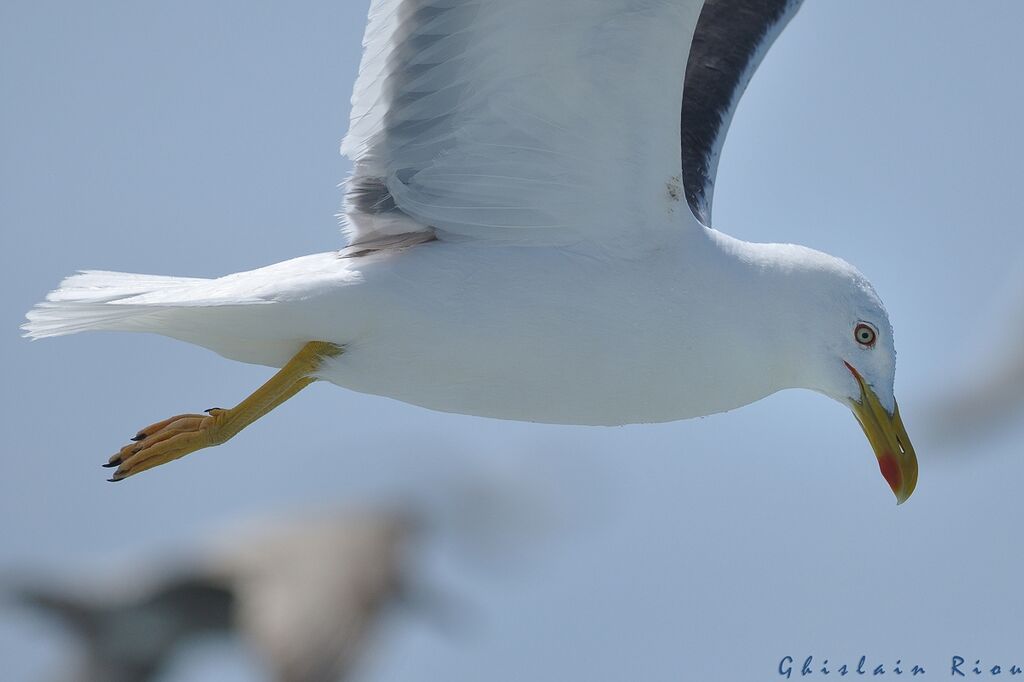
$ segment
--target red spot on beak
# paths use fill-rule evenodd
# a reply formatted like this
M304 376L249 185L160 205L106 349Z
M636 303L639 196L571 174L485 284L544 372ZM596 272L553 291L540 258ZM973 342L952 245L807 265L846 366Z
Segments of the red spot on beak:
M896 457L891 453L887 453L878 459L880 470L882 474L894 492L898 491L902 485L902 475Z

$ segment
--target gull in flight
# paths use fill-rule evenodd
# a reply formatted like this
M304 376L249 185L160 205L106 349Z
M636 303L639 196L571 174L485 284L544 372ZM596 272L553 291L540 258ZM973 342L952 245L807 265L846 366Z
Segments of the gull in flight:
M372 0L347 135L341 148L355 166L344 196L348 247L210 280L90 271L71 276L27 315L26 335L37 338L94 330L153 332L208 348L230 359L280 368L269 381L233 408L178 415L146 427L107 461L117 481L228 439L315 380L447 412L559 424L608 425L679 420L730 410L790 387L816 390L849 407L861 424L898 503L908 499L917 482L917 461L893 394L895 355L890 319L872 285L858 270L838 258L800 246L743 242L711 228L712 192L721 148L737 102L768 48L799 8L798 0Z

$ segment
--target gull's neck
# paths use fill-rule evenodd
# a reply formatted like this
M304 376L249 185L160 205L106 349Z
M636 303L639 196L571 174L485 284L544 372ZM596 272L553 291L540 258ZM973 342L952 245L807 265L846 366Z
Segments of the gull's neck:
M820 359L814 341L821 331L814 327L821 308L828 305L817 274L831 267L832 256L797 245L747 242L708 228L701 228L700 245L684 257L693 277L700 279L699 305L704 309L709 338L717 339L716 347L708 350L722 357L717 368L725 381L744 388L734 396L736 406L754 401L782 389L813 386Z

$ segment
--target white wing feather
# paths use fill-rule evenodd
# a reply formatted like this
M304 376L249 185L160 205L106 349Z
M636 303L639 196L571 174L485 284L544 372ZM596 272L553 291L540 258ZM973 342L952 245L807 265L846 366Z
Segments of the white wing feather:
M667 218L673 198L667 188L680 173L679 116L686 56L702 3L698 0L373 0L364 44L365 52L353 96L352 121L341 150L355 162L346 197L349 242L359 245L406 232L434 230L441 239L470 238L520 244L557 245L586 241L619 247L658 239L680 222Z

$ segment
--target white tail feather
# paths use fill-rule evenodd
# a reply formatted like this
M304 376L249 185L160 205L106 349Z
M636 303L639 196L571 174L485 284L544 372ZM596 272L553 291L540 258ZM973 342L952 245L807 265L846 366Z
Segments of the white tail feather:
M162 307L130 303L127 299L165 289L186 287L209 280L195 278L160 276L104 271L84 271L63 280L57 289L48 294L45 301L38 304L27 314L27 322L21 327L25 336L34 339L71 334L89 330L143 331L151 325L146 323L161 313Z

